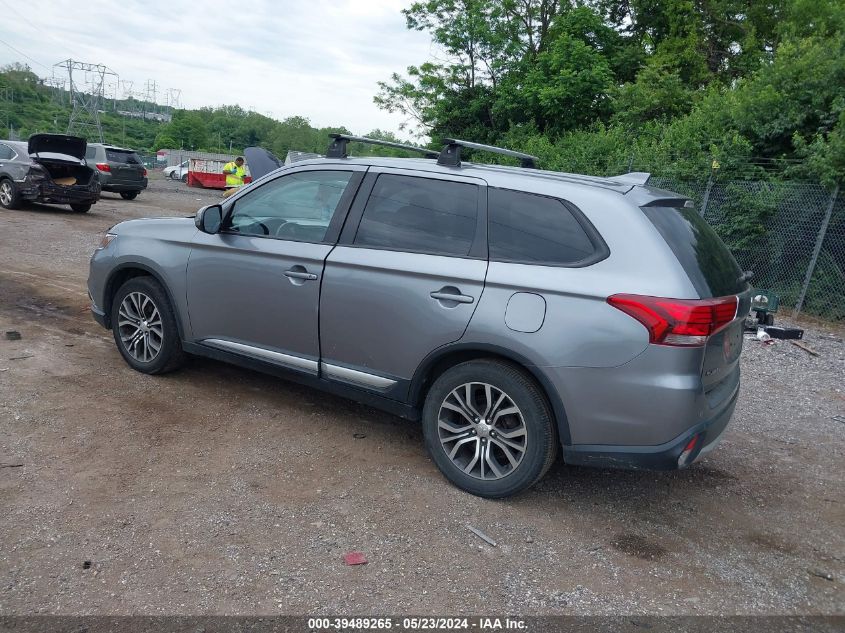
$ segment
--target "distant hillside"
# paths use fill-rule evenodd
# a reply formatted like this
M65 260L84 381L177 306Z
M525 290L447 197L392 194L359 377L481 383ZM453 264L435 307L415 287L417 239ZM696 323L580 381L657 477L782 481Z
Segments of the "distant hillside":
M144 111L145 103L122 100L108 100L100 116L106 142L148 152L163 148L179 148L215 152L239 152L246 146L263 146L282 157L290 150L324 153L330 132L350 132L345 127L315 128L301 115L278 121L254 112L247 112L237 105L191 110L170 110L156 105L157 111L172 115L171 122L158 121L121 115L117 111ZM48 86L26 65L14 64L0 68L0 123L3 127L0 137L7 138L10 131L23 140L35 132L66 132L71 111L68 93ZM376 152L389 155L403 155L402 152L367 146L356 146L353 153L360 155ZM390 133L374 130L367 135L397 142L403 142ZM145 104L148 111L152 104Z

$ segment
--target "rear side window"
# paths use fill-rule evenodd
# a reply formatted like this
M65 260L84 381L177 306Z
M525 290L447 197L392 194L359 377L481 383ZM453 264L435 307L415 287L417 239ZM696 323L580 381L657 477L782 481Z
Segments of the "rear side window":
M6 145L0 144L0 159L7 160L12 159L15 154L11 148Z
M358 245L407 251L458 256L468 255L476 233L478 189L477 185L417 177L383 174L378 178L367 202L354 242Z
M140 165L142 160L133 152L121 150L106 149L106 157L109 162L113 162L127 164Z
M488 193L488 229L489 255L491 260L514 262L559 265L573 265L593 259L597 254L597 249L584 227L561 200L517 191L489 188Z
M741 270L731 253L715 232L693 207L654 206L643 206L642 210L659 232L673 252L701 298L719 297L743 292L746 286Z
M87 146L86 151L85 158L88 159L94 159L96 156L97 148L92 146Z

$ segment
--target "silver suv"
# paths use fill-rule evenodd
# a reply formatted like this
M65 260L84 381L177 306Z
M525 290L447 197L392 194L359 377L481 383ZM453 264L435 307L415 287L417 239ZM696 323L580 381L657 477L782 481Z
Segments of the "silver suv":
M449 139L438 159L347 158L347 142L370 140L337 135L326 156L277 169L278 160L259 149L246 150L253 172L270 172L223 203L202 208L195 217L124 221L110 230L91 259L89 288L95 320L112 331L119 351L132 368L152 375L175 369L189 352L288 377L422 422L427 450L452 483L478 496L505 497L531 486L546 473L561 448L566 463L606 467L677 469L689 465L716 445L731 417L738 397L743 318L750 306L749 274L741 272L731 254L684 196L646 186L647 173L601 178L536 170L531 156ZM524 168L461 163L462 148L516 155Z

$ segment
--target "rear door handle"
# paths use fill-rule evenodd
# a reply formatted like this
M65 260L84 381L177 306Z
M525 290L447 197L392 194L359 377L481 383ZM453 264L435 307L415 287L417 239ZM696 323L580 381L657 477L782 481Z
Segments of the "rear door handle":
M461 294L456 294L440 291L435 291L430 293L431 298L441 301L447 301L459 303L469 304L474 302L474 297Z
M317 280L318 276L315 274L306 272L306 271L289 270L284 273L288 278L291 278L305 280Z

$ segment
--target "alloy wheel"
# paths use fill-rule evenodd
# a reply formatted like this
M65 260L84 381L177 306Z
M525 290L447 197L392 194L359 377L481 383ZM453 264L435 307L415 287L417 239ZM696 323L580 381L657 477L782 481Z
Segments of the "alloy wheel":
M12 185L7 181L3 181L5 182L0 183L0 203L6 206L10 205L12 201L13 194Z
M118 314L118 326L121 342L128 353L136 360L145 363L153 361L160 352L163 341L163 327L161 318L158 308L150 297L144 293L135 291L126 295L120 306Z
M469 476L483 480L494 480L509 476L519 465L525 456L528 438L526 425L522 413L509 395L491 384L480 382L464 383L452 390L442 402L438 415L438 432L441 446L453 464Z

